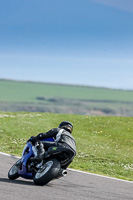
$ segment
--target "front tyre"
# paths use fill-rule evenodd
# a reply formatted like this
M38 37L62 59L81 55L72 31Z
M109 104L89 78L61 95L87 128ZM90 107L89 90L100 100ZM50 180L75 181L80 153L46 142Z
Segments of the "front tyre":
M20 168L21 164L21 159L19 159L10 169L8 173L8 178L12 180L14 180L18 178L19 176L18 172Z
M54 159L51 159L49 160L45 163L44 164L42 167L43 168L40 168L36 174L35 174L33 179L35 184L38 185L44 185L46 184L56 177L60 169L60 164L58 160Z

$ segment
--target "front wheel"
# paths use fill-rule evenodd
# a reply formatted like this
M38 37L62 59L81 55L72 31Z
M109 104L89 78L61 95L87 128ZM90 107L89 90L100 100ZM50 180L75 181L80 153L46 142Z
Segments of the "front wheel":
M12 180L14 180L18 178L19 176L18 172L20 168L21 163L21 159L19 159L10 169L8 173L8 178Z
M43 168L40 168L36 174L35 174L33 179L35 184L38 185L44 185L46 184L56 177L60 169L60 164L58 160L54 159L51 159L49 160L45 163L44 164L42 167Z

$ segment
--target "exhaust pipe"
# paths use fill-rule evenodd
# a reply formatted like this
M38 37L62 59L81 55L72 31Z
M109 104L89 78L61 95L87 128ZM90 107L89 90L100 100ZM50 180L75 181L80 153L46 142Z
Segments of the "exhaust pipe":
M62 176L66 176L67 175L67 171L65 170L62 171Z
M63 169L60 169L60 170L55 178L58 178L63 177L67 175L67 171Z

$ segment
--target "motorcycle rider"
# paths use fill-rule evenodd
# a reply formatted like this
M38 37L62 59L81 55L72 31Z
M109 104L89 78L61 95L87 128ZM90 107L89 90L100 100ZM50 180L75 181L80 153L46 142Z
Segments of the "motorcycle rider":
M38 134L37 136L33 136L27 141L31 141L34 146L36 146L37 150L37 156L36 156L30 159L33 161L40 161L48 155L57 154L58 154L58 156L62 162L62 165L65 170L72 161L76 154L76 143L72 135L71 134L73 130L73 125L71 122L67 121L63 121L59 124L58 128L54 128L50 130L47 132ZM40 141L48 138L54 138L54 142L48 141ZM46 153L45 151L46 149Z

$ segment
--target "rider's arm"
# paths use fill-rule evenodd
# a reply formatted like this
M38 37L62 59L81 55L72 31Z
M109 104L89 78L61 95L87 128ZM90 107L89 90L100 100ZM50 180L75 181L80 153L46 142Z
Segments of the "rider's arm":
M54 128L52 129L47 132L38 134L36 137L36 138L40 140L52 137L55 137L59 131L61 129L57 128Z

